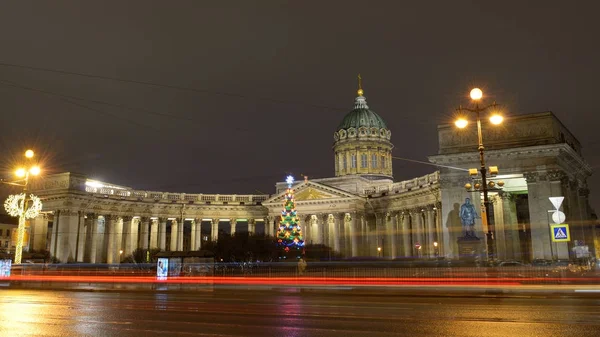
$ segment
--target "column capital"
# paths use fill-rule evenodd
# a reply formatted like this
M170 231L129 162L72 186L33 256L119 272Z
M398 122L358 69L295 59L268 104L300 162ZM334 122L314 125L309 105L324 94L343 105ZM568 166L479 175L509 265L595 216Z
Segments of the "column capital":
M231 218L229 219L230 223L233 223L231 224L236 223L237 223L237 219L235 218Z
M124 222L127 222L132 221L133 217L131 216L123 216L122 218Z
M149 217L143 216L145 217L140 217L140 221L143 223L149 223L150 219L150 217Z
M218 224L219 222L219 218L215 218L211 219L212 224Z
M567 175L561 170L551 170L547 172L547 179L550 181L559 181L564 177Z
M254 224L256 223L256 219L252 218L248 218L248 224Z
M539 173L537 172L525 172L524 174L523 172L523 176L529 185L529 183L535 183L538 181L539 177Z
M104 216L106 220L111 221L117 221L120 217L121 216L109 214Z

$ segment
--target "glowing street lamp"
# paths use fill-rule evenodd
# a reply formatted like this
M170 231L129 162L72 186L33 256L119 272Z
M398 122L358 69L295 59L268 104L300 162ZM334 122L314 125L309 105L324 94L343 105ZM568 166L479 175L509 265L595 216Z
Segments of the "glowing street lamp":
M503 117L497 111L498 105L494 102L487 106L479 106L479 103L483 97L482 89L475 88L470 91L470 97L475 104L475 108L463 108L462 106L457 109L459 116L463 116L465 111L475 113L477 126L478 142L478 147L480 163L479 173L481 176L481 184L475 184L475 189L481 188L483 193L485 212L485 217L488 228L487 238L488 252L488 259L493 260L495 250L494 237L494 230L490 221L490 210L488 194L488 188L495 188L495 183L490 181L488 185L487 179L488 171L485 164L484 151L480 114L488 109L492 109L492 114L489 119L491 124L498 125L503 122ZM464 128L468 125L468 121L464 117L460 117L455 121L455 125L459 128ZM497 167L493 166L490 169L490 176L495 176L497 173ZM477 169L470 169L469 171L471 176L478 176ZM465 188L469 191L473 186L466 183ZM499 186L502 186L504 183L499 182Z
M23 191L21 194L11 195L7 198L4 204L7 213L12 216L19 217L18 233L17 238L17 243L15 251L15 264L20 264L22 259L23 244L25 229L25 223L26 219L31 219L38 216L42 208L42 202L38 197L32 194L27 198L27 187L30 175L35 176L39 175L41 172L40 166L34 165L29 167L29 169L23 168L19 168L15 171L15 175L21 179L15 182L7 182L9 184L23 187ZM29 159L34 158L34 152L28 149L25 153L25 157Z

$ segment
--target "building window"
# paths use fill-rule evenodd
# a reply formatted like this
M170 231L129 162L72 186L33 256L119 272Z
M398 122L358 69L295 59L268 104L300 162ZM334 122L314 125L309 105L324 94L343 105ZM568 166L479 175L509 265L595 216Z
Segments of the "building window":
M386 168L386 160L385 156L381 156L381 166L382 168Z
M355 154L352 154L351 157L351 166L352 168L356 168L357 166L357 159Z
M2 236L3 232L2 228L1 230L0 228L0 238Z
M347 159L345 155L343 157L343 169L346 170L347 168Z
M378 155L374 154L372 156L372 168L377 168L377 156Z
M10 229L7 229L6 232L6 237L10 237Z
M4 244L4 248L8 248L9 241L5 241Z
M367 156L366 154L362 154L361 157L361 166L362 168L366 168L367 166Z

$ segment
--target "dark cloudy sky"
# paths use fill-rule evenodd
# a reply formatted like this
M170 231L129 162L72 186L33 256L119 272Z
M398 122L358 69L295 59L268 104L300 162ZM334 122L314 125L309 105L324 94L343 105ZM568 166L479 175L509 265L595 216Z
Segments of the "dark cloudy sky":
M391 130L396 156L421 160L437 151L436 124L450 121L453 108L463 102L471 86L477 85L507 107L511 115L552 110L583 144L587 161L597 169L600 163L598 84L600 69L598 6L592 1L247 1L17 1L0 3L0 159L5 170L27 146L33 146L43 155L47 172L77 171L102 180L143 189L204 193L274 193L273 184L288 172L321 178L333 175L332 134L345 113L352 108L356 87L356 73L362 73L368 104L386 120ZM396 181L432 172L434 167L398 161L393 163ZM591 178L592 195L600 194L600 178ZM103 77L155 83L159 86L110 80ZM65 71L60 73L25 67Z

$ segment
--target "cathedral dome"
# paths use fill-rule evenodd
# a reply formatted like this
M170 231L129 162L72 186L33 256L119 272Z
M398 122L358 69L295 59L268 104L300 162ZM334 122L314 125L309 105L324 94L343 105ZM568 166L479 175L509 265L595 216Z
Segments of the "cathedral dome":
M334 139L336 142L348 138L361 138L365 137L376 138L382 138L389 141L391 137L391 132L387 127L386 122L376 113L369 109L365 98L361 89L358 91L359 96L355 98L354 109L345 116L339 125L334 135Z
M386 123L378 114L368 108L366 101L366 98L363 96L358 96L355 100L355 105L353 110L347 114L339 125L337 129L338 130L353 128L367 127L368 128L387 129Z
M391 132L382 118L368 107L361 85L361 79L359 75L359 86L358 95L355 99L354 109L345 116L334 133L334 141L333 148L335 156L334 160L336 177L351 175L357 175L371 179L391 179L393 174L392 165L392 153Z

